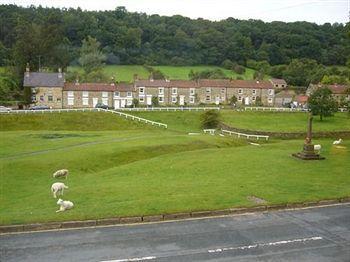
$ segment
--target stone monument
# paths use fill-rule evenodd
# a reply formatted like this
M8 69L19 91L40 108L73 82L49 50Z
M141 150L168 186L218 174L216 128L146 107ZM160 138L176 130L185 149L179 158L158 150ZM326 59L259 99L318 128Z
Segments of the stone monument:
M302 152L291 154L295 157L299 158L303 160L321 160L326 159L314 151L314 146L312 143L312 123L313 117L311 113L309 115L308 123L307 136L304 142L303 150Z

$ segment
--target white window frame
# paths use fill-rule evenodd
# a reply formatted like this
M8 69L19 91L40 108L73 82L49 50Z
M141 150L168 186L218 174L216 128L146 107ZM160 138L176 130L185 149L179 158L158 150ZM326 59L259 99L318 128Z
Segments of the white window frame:
M83 96L82 101L83 106L88 106L89 104L89 98L88 97L84 97Z
M68 91L67 94L68 97L73 97L74 99L74 91Z
M103 91L102 94L102 98L108 98L108 92Z
M139 98L139 102L144 103L144 96L140 96Z
M225 88L221 88L221 94L225 94Z
M73 106L74 104L74 97L68 97L68 99L67 103L69 106Z
M139 87L139 94L145 94L145 87Z
M242 97L240 96L238 96L238 101L242 101Z
M270 96L268 99L268 103L273 103L273 100Z
M206 95L205 100L207 102L211 102L211 95L209 94L210 95Z
M268 95L274 95L274 89L268 89Z
M172 96L172 101L171 99L172 103L176 103L177 101L177 96Z
M164 103L164 96L158 96L158 99L159 103Z
M119 91L115 91L114 93L114 97L120 97L120 92Z
M48 102L53 102L53 96L54 95L50 94L48 96ZM50 98L51 98L51 99L50 100Z
M256 95L256 89L253 89L252 92L253 95Z
M164 95L164 87L159 87L158 90L158 94L160 95Z
M86 97L85 98L87 97L88 99L89 95L89 92L87 91L83 91L82 93L82 97Z
M190 88L190 95L195 95L195 88Z
M189 102L192 104L196 103L195 102L195 97L194 96L190 96L189 98Z
M256 101L256 96L253 96L252 99L252 101Z
M211 93L211 88L210 87L206 87L206 93Z
M132 92L130 91L127 92L127 97L130 97L128 98L132 97Z
M172 89L172 95L177 95L177 89L178 88L174 87Z
M238 94L243 94L243 89L238 89Z

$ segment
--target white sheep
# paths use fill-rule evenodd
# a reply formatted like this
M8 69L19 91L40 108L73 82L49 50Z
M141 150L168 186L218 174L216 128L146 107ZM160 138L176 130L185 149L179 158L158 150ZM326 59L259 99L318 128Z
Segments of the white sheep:
M321 150L322 146L321 148L321 145L317 144L318 145L314 145L314 150L319 154Z
M56 199L58 194L59 194L63 195L64 189L68 189L68 185L67 187L64 183L59 182L55 182L57 183L53 183L51 187L51 190L53 194L54 199L55 197Z
M60 198L57 202L57 203L60 207L60 209L56 211L56 213L65 211L73 208L74 204L70 201L65 201L61 199Z
M64 177L67 179L67 177L69 173L67 169L62 169L57 171L53 174L54 179L55 178Z
M333 145L337 145L341 144L343 140L340 138L339 140L335 140L333 143Z

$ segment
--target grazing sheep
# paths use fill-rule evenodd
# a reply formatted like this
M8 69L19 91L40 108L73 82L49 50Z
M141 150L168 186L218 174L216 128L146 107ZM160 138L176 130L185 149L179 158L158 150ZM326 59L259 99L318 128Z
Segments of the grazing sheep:
M321 148L321 145L317 144L318 145L314 145L314 150L319 154L321 150L322 146Z
M64 189L68 189L68 185L67 187L64 183L58 182L53 184L52 183L51 190L55 199L56 197L57 199L57 195L59 194L63 195Z
M335 140L333 143L333 145L337 145L341 144L343 140L340 138L339 140Z
M68 210L73 208L74 204L70 201L65 201L61 199L60 198L57 202L57 203L60 207L60 209L56 211L56 213Z
M62 169L57 171L53 174L54 179L55 178L64 177L67 179L68 173L69 173L67 169Z

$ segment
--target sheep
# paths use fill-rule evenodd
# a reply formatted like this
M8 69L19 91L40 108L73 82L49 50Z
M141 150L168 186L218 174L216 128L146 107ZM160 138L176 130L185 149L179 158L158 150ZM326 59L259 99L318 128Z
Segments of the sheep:
M74 204L70 201L65 201L61 199L60 198L57 202L57 205L61 206L60 207L60 209L56 211L56 213L65 211L73 208L74 206Z
M319 154L321 150L322 146L321 148L321 145L317 144L318 145L314 145L314 150Z
M53 183L51 187L51 192L53 193L53 197L56 198L57 198L58 193L59 194L63 195L64 189L68 189L68 185L67 187L64 183L58 182L57 183Z
M343 140L340 138L339 140L335 140L333 143L333 145L337 145L341 144Z
M54 179L55 178L64 177L67 179L67 177L69 173L67 169L62 169L57 171L53 174Z

